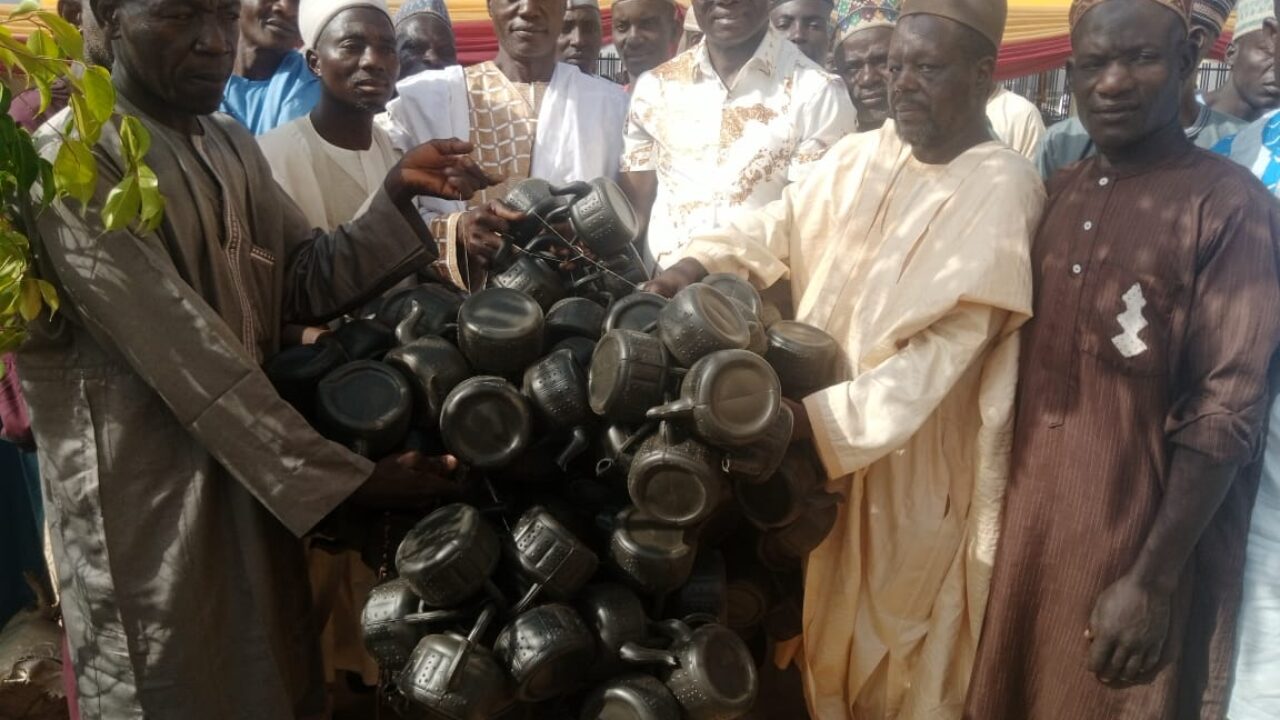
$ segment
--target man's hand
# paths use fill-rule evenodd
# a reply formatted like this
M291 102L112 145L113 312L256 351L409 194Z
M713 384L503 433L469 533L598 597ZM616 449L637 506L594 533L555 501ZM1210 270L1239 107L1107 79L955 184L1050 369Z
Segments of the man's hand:
M686 258L678 262L641 287L642 291L651 292L665 297L670 298L688 286L698 282L707 276L708 272L699 262L690 258Z
M1143 584L1131 575L1126 575L1106 589L1096 601L1085 636L1090 641L1089 668L1104 684L1120 683L1131 684L1149 680L1159 663L1170 627L1171 593Z
M512 209L500 201L496 200L476 207L464 213L459 228L468 257L482 269L489 269L505 242L502 235L509 233L511 224L526 219L524 214Z
M501 182L500 178L491 177L468 155L473 150L471 143L455 139L430 141L409 150L387 176L384 188L397 203L406 203L418 196L426 195L448 200L468 200L477 192Z
M377 463L371 476L352 496L353 501L363 506L381 510L397 510L425 508L441 497L450 495L457 489L450 476L457 467L457 460L451 456L428 457L417 451L411 451L385 458Z

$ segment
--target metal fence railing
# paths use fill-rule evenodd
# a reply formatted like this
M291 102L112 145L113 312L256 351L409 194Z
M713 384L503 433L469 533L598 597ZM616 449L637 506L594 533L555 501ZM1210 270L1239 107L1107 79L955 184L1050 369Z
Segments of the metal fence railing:
M1071 114L1072 98L1065 68L1011 79L1002 82L1003 87L1021 95L1038 106L1047 126L1059 121ZM1198 68L1197 84L1201 91L1206 92L1216 90L1225 84L1230 76L1230 68L1221 62L1207 61Z

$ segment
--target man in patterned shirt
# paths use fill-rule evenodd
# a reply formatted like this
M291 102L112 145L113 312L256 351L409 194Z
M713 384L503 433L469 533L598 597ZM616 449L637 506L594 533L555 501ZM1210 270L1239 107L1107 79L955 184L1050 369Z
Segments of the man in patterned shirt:
M781 197L782 191L856 125L856 114L841 80L825 72L769 24L769 0L694 0L693 5L706 40L638 79L634 89L622 163L623 184L641 217L647 220L647 253L658 267L665 267L696 231L724 226L742 212L757 209Z
M390 103L382 121L398 149L412 148L429 138L466 138L474 145L473 157L488 173L506 178L506 182L475 195L470 202L419 199L419 207L440 247L442 269L460 287L474 287L481 282L490 260L502 244L500 235L518 215L498 202L515 182L534 176L557 185L617 175L628 99L623 88L558 61L557 43L566 11L566 0L488 0L488 8L500 46L496 59L477 65L424 71L398 83L399 97Z

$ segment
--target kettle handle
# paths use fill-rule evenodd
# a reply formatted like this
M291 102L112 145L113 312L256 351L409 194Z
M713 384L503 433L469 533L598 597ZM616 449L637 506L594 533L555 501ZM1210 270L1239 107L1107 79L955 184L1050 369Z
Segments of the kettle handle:
M619 657L624 661L635 664L656 664L679 669L679 662L674 653L658 649L645 647L633 642L626 642L619 650Z
M489 626L496 615L494 604L490 603L485 605L471 631L461 644L459 650L453 657L446 675L446 690L453 691L458 675L458 670L465 665L473 649Z
M417 300L409 300L408 310L404 315L402 320L396 325L395 334L398 344L405 345L411 343L419 339L416 326L422 315L422 308Z
M538 582L533 584L525 594L513 607L511 611L511 616L520 615L530 608L541 593L544 588L544 583Z
M554 195L562 196L566 195L570 195L579 200L594 191L590 183L583 181L575 181L562 186L553 186L550 191Z
M691 416L695 409L695 401L690 398L681 398L673 402L647 410L646 419L663 421L683 419Z
M652 625L655 629L668 637L675 643L681 646L686 645L692 640L692 631L686 623L678 619L669 619L653 623Z
M465 613L454 610L431 610L403 616L402 621L410 625L450 622L453 622L465 618Z

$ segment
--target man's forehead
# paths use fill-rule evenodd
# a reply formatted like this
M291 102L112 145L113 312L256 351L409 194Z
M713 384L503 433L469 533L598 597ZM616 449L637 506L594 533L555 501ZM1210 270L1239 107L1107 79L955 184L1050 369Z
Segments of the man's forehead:
M1118 52L1143 47L1164 46L1175 28L1185 28L1183 21L1175 12L1152 2L1113 2L1100 5L1081 18L1071 34L1073 50L1085 49L1094 52Z
M620 12L633 16L670 16L674 18L676 13L675 6L670 0L616 0L612 6L612 12L616 15Z
M960 33L964 26L955 21L935 15L919 14L901 18L891 32L891 46L895 48L910 48L915 51L942 50L950 49L958 44Z
M771 12L789 15L818 15L826 17L830 17L834 10L833 4L824 0L782 0L784 1L771 3Z
M215 10L233 8L238 11L242 4L241 0L125 0L123 5L127 6L132 5L141 10L151 13L175 9Z
M350 37L356 35L384 35L389 37L394 35L394 27L390 16L374 7L358 6L341 10L327 23L321 33L320 38Z

